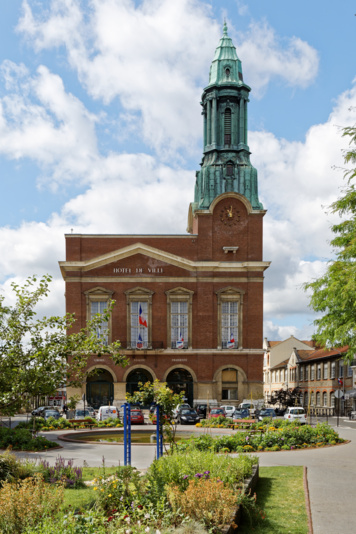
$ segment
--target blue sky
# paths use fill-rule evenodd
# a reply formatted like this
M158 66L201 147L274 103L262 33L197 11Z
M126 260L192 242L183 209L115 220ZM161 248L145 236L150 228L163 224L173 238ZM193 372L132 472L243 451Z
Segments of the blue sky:
M264 259L273 261L265 280L265 337L280 340L292 334L303 339L311 337L313 316L307 306L309 300L301 288L302 283L321 274L332 254L328 244L332 219L325 209L338 195L343 184L342 172L333 168L343 166L342 151L348 146L339 133L342 127L356 123L355 58L355 2L344 0L337 5L329 1L237 0L94 0L90 1L68 0L0 0L0 168L1 184L0 217L0 288L8 295L11 281L21 282L31 274L50 273L54 279L52 293L44 307L54 313L64 313L64 288L57 262L64 259L64 234L73 230L79 233L185 233L189 203L193 198L195 175L202 156L202 122L199 103L202 90L207 83L210 64L222 33L224 18L241 60L245 82L252 87L249 109L249 143L252 163L258 169L260 198L266 209L264 236Z

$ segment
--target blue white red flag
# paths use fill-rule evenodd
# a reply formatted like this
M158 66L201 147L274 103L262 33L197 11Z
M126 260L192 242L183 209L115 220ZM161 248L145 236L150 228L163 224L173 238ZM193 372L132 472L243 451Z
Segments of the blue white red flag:
M142 308L140 303L139 314L139 325L143 326L147 328L147 321L143 313Z
M235 342L234 337L232 332L230 338L230 339L227 343L227 348L233 348L235 344Z
M184 339L181 333L180 332L180 336L179 340L176 341L176 348L183 348L184 346Z
M139 334L137 342L137 347L138 349L143 348L143 341L141 335Z
M338 384L342 386L343 385L343 381L342 378L339 378L338 380Z

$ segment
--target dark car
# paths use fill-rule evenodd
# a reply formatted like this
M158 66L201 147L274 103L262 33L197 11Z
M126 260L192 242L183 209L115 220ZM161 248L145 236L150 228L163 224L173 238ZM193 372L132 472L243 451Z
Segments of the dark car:
M276 414L274 409L270 408L266 408L261 410L258 416L258 420L261 421L265 418L272 418L272 419L276 418Z
M243 419L251 417L248 409L236 409L232 415L232 419Z
M195 424L199 422L200 418L195 409L183 409L178 412L176 419L178 423L183 424Z
M207 404L200 404L196 406L196 411L200 418L206 418L207 408Z
M61 417L60 413L56 410L52 409L47 409L49 410L44 410L42 417L46 420L50 419L48 418L53 418L57 420Z
M43 415L46 410L50 410L59 412L56 407L52 406L42 406L33 410L32 413L33 416L37 416L44 417L44 415Z

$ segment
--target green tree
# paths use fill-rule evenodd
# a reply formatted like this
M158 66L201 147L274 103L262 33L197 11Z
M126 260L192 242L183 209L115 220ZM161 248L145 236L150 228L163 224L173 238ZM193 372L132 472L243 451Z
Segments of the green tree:
M158 379L153 382L139 383L139 390L135 392L131 395L127 393L126 398L127 402L134 404L149 405L154 403L160 406L160 433L166 437L170 445L170 451L173 452L175 441L176 425L174 419L174 410L178 405L182 404L185 393L183 392L178 394L173 392L167 385L166 383L160 383Z
M16 302L12 306L5 305L5 297L0 294L0 414L12 415L28 402L28 398L37 395L51 395L63 385L81 386L86 374L87 359L93 354L100 356L104 354L110 355L116 365L127 365L127 360L119 353L120 343L105 344L105 332L102 337L98 336L102 321L107 321L115 301L110 302L104 314L98 314L89 321L85 327L78 332L70 333L76 323L74 315L57 316L38 318L36 312L36 306L44 298L48 296L51 278L48 274L39 279L34 276L28 278L22 287L15 283L11 283Z
M343 135L349 139L349 149L345 153L345 163L353 167L346 169L344 174L347 184L340 198L330 205L331 213L338 213L342 219L340 223L332 226L332 231L335 235L331 242L336 258L328 264L325 274L315 281L305 284L305 289L312 291L310 306L322 316L315 320L316 330L315 339L321 346L330 347L349 346L345 358L351 360L355 358L356 348L356 193L354 181L356 177L356 127L348 127L343 130Z

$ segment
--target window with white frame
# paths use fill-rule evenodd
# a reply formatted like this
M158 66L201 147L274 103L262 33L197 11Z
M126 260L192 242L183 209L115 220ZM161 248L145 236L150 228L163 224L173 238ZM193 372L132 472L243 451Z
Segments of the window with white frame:
M279 381L280 377L280 372L278 369L277 371L276 374L277 372L276 381L279 382L280 380Z
M310 395L310 405L313 406L314 406L314 392L311 392Z
M323 378L324 380L328 379L328 363L324 363L323 368Z
M310 379L313 380L315 379L315 366L313 365L311 365L311 372Z
M305 378L306 382L308 380L309 372L309 366L305 366Z
M321 364L318 364L317 367L317 380L321 380Z
M104 314L108 308L114 291L111 291L101 287L96 287L84 292L86 297L87 319L89 320L94 318L95 316ZM96 328L96 332L98 339L101 339L101 342L106 345L111 341L111 317L108 319L103 317L100 324Z
M183 287L179 287L168 291L166 291L167 299L167 346L174 349L185 349L192 346L192 300L194 292Z
M152 301L153 291L143 288L137 287L125 292L127 301L127 347L133 349L147 349L152 347Z
M218 347L225 349L236 349L242 346L242 316L243 296L244 292L238 289L231 287L227 287L216 292L218 300Z
M339 378L343 378L344 376L344 363L341 361L339 361Z
M352 368L348 363L347 368L347 377L352 377L353 375L353 370Z
M333 408L335 408L335 395L333 391L330 395L330 406Z
M330 377L331 379L335 379L336 375L336 364L335 362L331 362L331 372Z
M321 394L322 393L318 392L316 394L316 406L321 406Z
M299 368L299 377L300 381L303 381L304 379L304 368L305 367L301 366Z
M327 392L323 392L323 407L327 407L328 405L328 396Z

